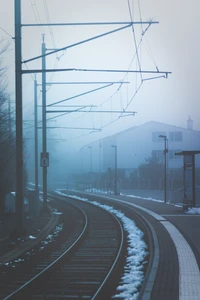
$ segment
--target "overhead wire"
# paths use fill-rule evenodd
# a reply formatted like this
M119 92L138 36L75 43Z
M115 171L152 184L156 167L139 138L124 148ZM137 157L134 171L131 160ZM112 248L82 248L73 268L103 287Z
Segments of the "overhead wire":
M135 59L135 57L137 57L137 61L139 69L139 71L141 71L141 66L138 51L142 42L142 37L144 36L141 36L141 38L138 44L139 45L137 45L135 33L133 26L132 29L134 38L135 48L136 49L133 57L129 65L128 69L129 71L131 67L133 62ZM128 107L131 103L135 97L142 85L143 81L142 77L142 73L140 72L141 78L141 82L138 88L136 82L136 90L134 94L131 98L129 102L127 98L127 103L124 109L124 113ZM128 72L127 72L124 77L121 84L120 85L115 93L110 97L105 100L104 103L113 98L111 97L118 92L121 88L123 84L123 83L128 75ZM121 117L122 117L123 113L118 117L114 119L116 120L113 120L102 127L103 128L116 121ZM131 20L132 23L133 21L133 19L131 11L130 4L129 0L128 0L128 4L129 12ZM141 11L140 14L140 21L142 21L141 15ZM146 31L142 34L144 35L146 32ZM121 101L121 98L120 99Z
M157 71L159 71L159 69L157 65L156 61L152 52L149 45L147 37L145 35L144 41L145 41L144 45L143 43L144 47L149 55ZM147 47L145 46L147 45ZM146 45L145 44L146 42Z
M11 35L4 29L0 26L0 29L10 37L13 39L15 38Z
M137 56L138 52L139 47L140 49L141 43L142 43L145 36L145 34L151 25L151 23L149 23L149 25L144 29L141 23L141 27L142 31L140 40L138 46L136 48L136 52L131 62L131 65L134 59L136 54ZM124 109L125 112L127 108L128 108L135 97L140 89L143 83L146 79L143 79L141 75L141 82L137 88L137 83L136 84L136 88L135 92L132 97L131 97L129 101ZM139 10L140 20L142 23L142 16L140 4L140 0L138 0L138 6ZM129 12L130 10L130 5L129 0L127 0L129 4ZM158 71L159 71L157 66L156 65L155 63L156 69ZM152 56L153 58L153 53ZM141 64L140 67L141 69ZM152 77L151 79L153 79Z
M30 0L31 5L36 21L38 24L38 25L42 23L40 17L35 1L36 0ZM45 34L44 28L41 27L43 26L39 26L39 28L41 32L41 34Z
M133 27L133 33L135 46L136 50L132 59L129 65L128 69L129 71L131 67L133 62L135 59L135 57L137 57L138 67L139 65L139 70L141 71L141 66L138 52L142 42L144 36L149 27L149 25L144 31L142 27L142 34L139 42L137 46L135 32ZM143 81L141 73L143 72L140 72L141 77L141 82L139 88L137 86L137 82L136 85L136 90L130 101L127 100L127 104L125 107L124 111L125 111L133 100L136 95L141 87ZM128 75L128 72L127 72L124 77L121 84L120 84L118 88L114 93L114 94L107 98L104 102L100 104L101 106L111 99L121 88L123 84L123 83ZM130 14L131 22L133 22L133 19L131 11L130 4L129 0L128 0L129 14ZM142 23L141 8L140 10L140 20ZM118 120L119 118L119 117L117 118L111 122L112 123ZM110 124L110 122L106 125ZM120 118L122 115L121 113L121 115Z
M134 41L136 52L137 60L139 69L141 72L140 58L139 60L138 48L136 38L134 26L134 24L132 24L132 30ZM130 17L131 22L133 22L133 20L130 4L130 0L126 0L128 1L128 6ZM142 81L142 73L140 73L141 79Z
M149 51L149 56L150 56L154 64L156 69L157 69L158 72L159 70L156 63L155 59L152 52L151 51L150 46L148 45L148 41L146 36L145 35L144 40L145 40L149 48L149 49L146 48L144 44L143 44L147 51L148 53ZM145 30L144 31L143 24L141 24L142 34L142 36L144 36L147 30L148 30L151 25L151 23L149 23L149 24ZM142 15L140 3L140 0L138 0L138 7L140 19L141 22L142 20Z
M134 55L129 66L129 70L130 69L135 58L136 56L139 70L141 71L141 60L139 54L139 50L143 37L150 26L152 24L148 24L150 25L144 30L142 26L142 31L141 38L138 44L137 44L135 32L133 25L132 26L132 31L134 39L135 48L136 50ZM133 96L132 96L128 102L128 99L124 110L125 111L126 110L133 100L140 89L143 83L142 72L140 72L141 82L138 88L137 85L137 81L136 84L136 89ZM118 93L122 87L123 83L121 83L118 87L115 92L104 101L97 106L98 107L100 106L102 111L102 107L107 101L111 100L112 103L112 97ZM49 23L51 23L50 17L48 9L46 0L43 0L43 2L45 10L46 17ZM53 33L49 25L49 31L52 41L53 46L55 47L55 41ZM114 122L118 120L122 115L113 120L105 125L101 124L103 128ZM128 1L128 5L130 17L130 18L133 23L133 18L130 6L130 4L129 0ZM90 112L86 112L81 116L74 119L76 120L82 118ZM139 0L138 1L139 10L140 16L140 20L142 20L140 4L139 6ZM58 117L59 116L55 116L53 117L48 119L48 120L53 119ZM126 75L127 77L128 71L125 76L124 77L123 81L125 81ZM60 117L68 113L64 113L60 115L59 115ZM56 63L58 63L58 56L56 56L57 60L56 59ZM111 106L112 108L112 104L111 102ZM101 122L102 124L102 120L101 118ZM72 122L71 120L70 123Z
M50 24L52 23L51 21L48 7L47 2L46 0L43 0L43 4L45 12L46 18L48 23ZM55 39L52 27L49 25L48 27L51 40L53 48L55 49L57 48L56 45ZM61 54L59 58L57 51L55 54L56 54L56 58L53 69L57 69L60 58L65 54ZM49 80L50 82L52 81L54 76L55 76L55 72L53 72L50 76Z
M129 66L129 70L132 64L132 63L135 58L136 55L140 72L141 70L141 64L138 51L142 38L141 39L138 45L137 45L135 33L134 28L132 28L133 35L134 37L134 41L136 49L136 52ZM30 0L35 17L38 23L41 23L40 17L34 0ZM112 106L112 97L118 93L122 86L122 82L115 92L98 106L99 107L100 105L102 110L102 105L104 104L111 99L111 108ZM51 23L50 17L46 0L43 0L46 17L49 23ZM142 83L141 83L139 87L136 90L134 94L131 98L129 102L128 101L125 110L128 107L141 87ZM53 46L56 47L55 41L52 29L51 29L49 25L49 31L51 38ZM129 0L128 0L129 12L131 20L132 21L133 19L130 7L130 4ZM149 24L148 28L144 31L142 27L142 36L144 36L150 25ZM119 119L119 117L115 119L117 120L111 120L113 121L103 126L104 127L105 127ZM138 0L138 4L140 15L140 20L142 20L141 15L141 11L139 3L139 0ZM55 65L58 64L59 57L58 57L56 53L56 60ZM13 37L8 33L1 27L0 26L1 29L11 37ZM155 60L152 53L150 52L152 58L155 63ZM140 73L142 82L143 82L142 77L142 73ZM42 33L42 29L40 25L39 27ZM128 73L124 76L124 81L126 77ZM28 70L28 67L25 63L25 65ZM84 115L88 114L89 113L85 113ZM55 118L54 116L53 118L49 118L51 119ZM52 81L52 77L51 75L51 79ZM63 115L67 113L62 114Z
M13 37L5 30L1 27L0 27L5 33L15 41L15 37ZM30 74L30 80L28 80L28 83L27 81L26 85L29 84L29 83L31 79L34 80L33 76L30 72L29 76ZM25 105L24 104L23 109L27 107L27 106L31 104L29 103ZM28 64L24 64L27 70L29 70L28 66L26 65ZM33 5L32 0L30 0L32 7L33 9ZM23 58L22 59L23 61Z
M40 15L38 11L37 6L35 2L35 0L30 0L32 11L33 9L34 16L39 26L38 26L40 30L41 34L45 34L45 30L39 25L42 23L41 20ZM44 5L45 12L47 20L47 22L51 23L51 22L50 18L46 1L43 1ZM56 47L55 41L53 33L49 25L49 30L52 43L53 47ZM56 61L54 65L54 68L56 68L58 64L58 60L57 58ZM32 103L30 102L23 107L25 108ZM31 76L33 81L34 81L34 79L33 74L30 73ZM27 68L28 71L28 67L26 63L24 63L26 68ZM31 117L35 114L33 113L28 117ZM51 76L51 81L53 78L53 73ZM40 99L41 94L41 90L39 96ZM58 58L57 53L56 56ZM33 125L32 127L34 127Z
M44 7L46 16L48 22L51 23L50 17L47 4L46 0L43 0ZM53 37L53 32L50 27L49 25L49 30L53 46L54 47L56 47L55 42L54 35ZM120 89L122 86L122 84L121 84L112 96L105 100L104 102L100 104L102 108L102 106L103 104L113 98L111 97L116 94ZM134 55L138 55L137 51L137 47L136 49L136 54ZM132 16L130 11L130 16L132 20ZM84 114L84 115L88 114L88 112ZM57 116L52 117L55 118L59 116ZM131 67L131 63L130 65L129 69ZM67 114L65 113L61 115ZM58 60L58 55L57 58ZM125 76L124 79L125 81ZM52 119L51 117L50 119Z
M30 0L31 7L35 18L38 25L41 24L41 21L39 13L36 5L35 0ZM24 109L32 103L32 101L30 101L30 102L23 106L23 110ZM38 26L40 30L41 33L44 34L43 28L40 26ZM33 81L34 81L34 75L31 73L29 73L30 76ZM25 66L28 71L29 69L29 68L27 64L28 63L24 63ZM33 116L33 113L32 113L29 117ZM25 84L29 84L30 81L29 81ZM24 61L23 57L22 56L22 61Z
M51 25L50 27L51 21L50 16L46 0L43 0L43 2L46 18L48 23L49 23L48 27L50 35L50 36L52 43L53 47L56 48L56 45L54 36L53 31ZM57 58L58 58L58 57L57 53L55 53Z

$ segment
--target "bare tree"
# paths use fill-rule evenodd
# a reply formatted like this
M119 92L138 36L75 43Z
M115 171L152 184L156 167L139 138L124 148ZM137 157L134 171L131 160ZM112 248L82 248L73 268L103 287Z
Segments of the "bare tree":
M0 167L1 165L0 172L0 212L3 213L5 194L10 191L14 188L15 178L15 135L12 130L12 125L14 121L12 120L11 113L9 107L9 95L7 91L7 84L6 73L7 69L4 65L4 55L9 48L9 43L2 39L0 41Z

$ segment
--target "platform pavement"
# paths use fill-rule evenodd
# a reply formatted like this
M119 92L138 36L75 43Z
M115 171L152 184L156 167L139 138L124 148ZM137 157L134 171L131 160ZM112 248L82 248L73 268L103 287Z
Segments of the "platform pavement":
M158 214L164 217L176 226L182 233L188 241L192 243L193 251L197 252L199 256L197 258L199 261L199 268L200 266L200 241L199 237L200 221L200 214L190 214L186 212L183 211L183 207L181 205L177 204L165 203L161 201L152 200L139 198L135 197L131 197L127 195L121 195L117 197L119 197L123 199L129 199L127 200L143 207L153 211Z
M168 203L164 203L164 201L157 201L151 198L145 199L138 196L122 195L115 195L111 192L107 193L95 190L83 192L74 190L67 193L71 194L75 194L93 201L98 201L99 196L104 198L124 201L129 203L134 206L134 210L139 213L149 226L154 243L152 253L154 254L152 264L150 268L149 275L144 280L147 285L143 284L144 292L139 300L200 300L200 241L199 237L200 219L200 215L194 215L185 213L182 206Z
M153 252L158 253L157 262L157 267L153 269L151 276L152 282L146 287L150 288L146 290L144 296L140 299L145 300L149 299L154 300L199 300L200 296L199 289L200 285L197 280L193 277L192 281L189 279L195 274L189 274L188 278L186 274L181 274L180 260L177 254L177 248L172 237L167 231L164 224L170 224L175 226L183 236L188 244L189 244L195 256L198 267L198 273L199 277L200 259L200 241L199 237L200 219L200 215L189 215L183 212L182 207L177 206L167 203L133 197L125 195L116 196L112 194L102 195L101 195L125 201L130 203L136 205L135 210L141 213L141 208L143 208L142 213L143 216L151 225L157 237L157 245ZM7 232L9 232L10 220L7 219L8 228L4 223L5 227L0 227L0 239L5 238ZM190 265L191 263L190 256L188 260L188 252L183 250L183 255L182 259L183 265ZM20 254L14 249L14 253L8 253L8 257L4 257L4 262L11 258L12 254L15 256ZM184 284L180 285L180 276L185 278ZM149 211L156 214L160 217L157 219L151 214L147 212ZM188 294L188 286L193 289L192 293ZM46 227L50 228L49 223ZM54 217L58 217L58 215L54 215ZM160 221L163 217L164 221ZM44 234L47 234L44 229ZM185 246L183 242L183 249Z
M199 237L200 219L200 215L196 214L189 214L183 211L183 207L159 201L147 200L135 197L131 197L126 195L122 195L118 196L112 196L118 199L129 202L136 206L136 210L143 215L146 220L150 223L155 231L157 238L159 255L157 269L154 274L155 276L151 292L151 298L148 294L141 300L148 299L156 300L162 299L179 300L177 299L191 300L200 299L200 275L199 271L200 267L200 241Z

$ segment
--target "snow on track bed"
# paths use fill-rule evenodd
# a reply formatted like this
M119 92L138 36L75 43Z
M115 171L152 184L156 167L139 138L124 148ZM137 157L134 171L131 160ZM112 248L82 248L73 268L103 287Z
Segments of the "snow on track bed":
M106 278L116 262L122 248L123 240L123 229L117 219L106 211L98 207L85 203L79 203L79 208L83 210L87 216L87 226L84 232L84 239L80 239L78 244L75 245L73 249L59 260L47 270L26 285L16 293L10 296L1 290L1 299L52 299L65 297L65 299L71 299L75 298L79 299L83 297L86 299L91 299L99 289L102 284L106 282ZM18 278L18 282L13 282L10 291L12 291L18 288L20 284L24 284L23 280ZM48 264L52 264L51 259L46 258L38 267L44 267ZM24 277L30 278L30 274L24 274Z
M43 270L50 264L51 264L66 251L67 251L80 235L84 227L86 222L84 213L76 207L65 203L65 206L59 207L57 203L52 203L58 210L62 209L62 213L64 213L60 215L60 223L56 227L42 242L38 244L27 252L20 256L16 259L8 262L0 266L0 299L4 299L8 295L16 290Z

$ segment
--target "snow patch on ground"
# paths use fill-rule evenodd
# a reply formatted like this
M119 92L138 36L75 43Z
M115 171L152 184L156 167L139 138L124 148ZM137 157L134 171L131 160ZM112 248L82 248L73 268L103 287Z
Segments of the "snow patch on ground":
M200 208L192 207L193 208L188 208L188 211L184 212L187 214L200 214Z
M164 201L162 200L155 199L151 197L145 197L147 198L143 197L142 197L134 195L125 195L124 193L124 196L133 197L133 198L137 198L145 200L148 200L156 202L164 203Z
M122 221L124 228L128 234L128 255L126 259L126 264L124 268L124 273L120 281L120 285L117 287L117 291L113 298L118 298L128 300L134 300L138 298L139 293L139 289L143 281L144 277L144 267L147 263L146 258L147 254L147 246L143 239L143 232L137 227L133 221L125 216L122 212L115 209L111 206L101 204L95 201L90 201L86 198L82 198L77 196L71 195L66 195L59 191L56 191L60 194L74 198L80 200L91 203L104 209L112 213Z

